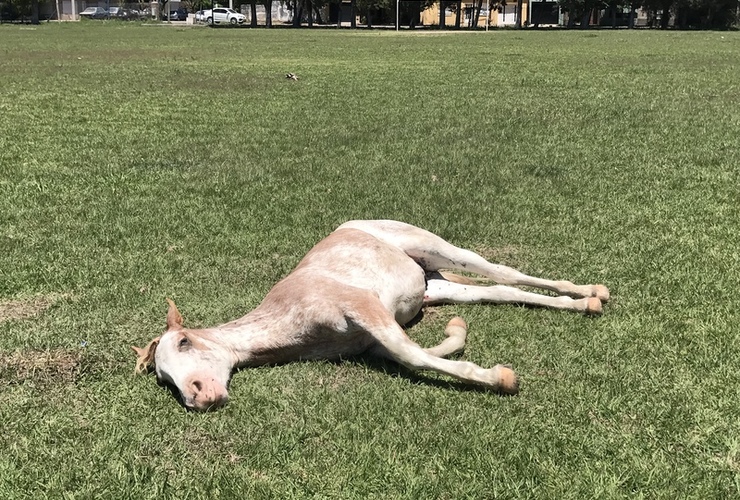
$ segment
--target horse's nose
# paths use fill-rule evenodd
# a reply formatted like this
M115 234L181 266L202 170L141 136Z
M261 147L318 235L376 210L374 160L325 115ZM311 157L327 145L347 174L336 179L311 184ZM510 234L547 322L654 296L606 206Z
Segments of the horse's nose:
M188 409L200 411L206 411L218 408L225 405L228 400L228 392L226 388L222 387L212 379L209 384L197 379L190 382L189 388L192 395L191 398L186 399L185 404Z

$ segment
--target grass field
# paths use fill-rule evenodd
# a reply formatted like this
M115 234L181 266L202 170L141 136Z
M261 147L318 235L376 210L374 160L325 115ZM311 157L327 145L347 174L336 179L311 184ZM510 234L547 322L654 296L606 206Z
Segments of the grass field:
M0 498L616 498L736 498L740 484L740 348L738 283L740 279L740 32L508 31L440 35L375 31L218 30L84 23L0 29ZM521 394L512 398L463 389L442 376L411 374L392 364L363 359L292 364L243 371L233 376L230 405L215 414L188 414L150 377L134 377L131 344L142 345L163 331L167 297L173 297L190 327L210 326L243 315L320 239L340 223L353 218L393 218L417 224L490 258L539 276L607 284L613 296L602 317L509 306L461 306L430 309L408 334L424 346L440 341L445 322L459 313L471 324L465 359L487 366L510 362L522 378ZM288 71L299 74L297 83L283 78Z

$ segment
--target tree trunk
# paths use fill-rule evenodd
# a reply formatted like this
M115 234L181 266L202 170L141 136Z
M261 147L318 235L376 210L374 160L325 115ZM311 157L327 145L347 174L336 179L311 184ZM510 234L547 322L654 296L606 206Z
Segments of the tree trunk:
M519 29L522 27L522 18L523 0L517 0L516 13L516 28Z
M293 8L293 12L292 27L300 27L301 23L303 7L303 2L300 0L294 0Z
M677 24L678 25L680 29L686 29L687 25L687 19L686 8L682 7L677 10L676 15L675 24Z
M372 8L369 7L366 14L367 18L366 20L366 24L368 28L372 28Z
M628 23L628 29L634 29L635 25L635 22L636 12L634 4L630 4L630 11Z
M569 11L568 13L568 17L567 28L574 28L575 26L576 18L572 11Z
M356 0L351 0L350 5L350 17L351 15L350 24L352 29L356 29Z
M456 7L455 28L459 30L461 22L462 0L457 0Z
M585 29L589 27L589 21L591 14L591 10L589 9L584 12L584 13L581 20L581 29Z
M670 11L666 8L665 9L664 7L663 12L660 16L660 29L664 30L664 29L668 28L668 21L670 21L671 17Z
M265 26L268 28L272 28L272 0L266 0L265 2L266 14L266 22Z
M704 29L711 29L715 26L714 19L714 13L712 8L712 4L710 2L707 14L704 21Z
M669 23L670 17L670 6L665 6L662 12L660 24L660 28L663 29L667 29Z
M617 21L616 17L617 7L614 3L611 7L611 11L612 27L613 29L617 27Z
M313 15L313 5L311 0L307 0L307 4L306 9L308 17L308 27L311 28L313 27L313 20L314 22Z
M473 28L477 28L478 26L480 14L482 8L482 4L483 0L476 0L476 2L474 3L472 12L473 16Z
M253 27L257 27L257 17L256 4L256 0L251 0L250 9L251 18L250 22L250 26Z
M37 0L32 0L32 4L31 23L35 25L39 24L39 1Z
M439 29L444 29L445 25L445 7L444 2L441 0L439 2L439 10L440 8L439 17Z

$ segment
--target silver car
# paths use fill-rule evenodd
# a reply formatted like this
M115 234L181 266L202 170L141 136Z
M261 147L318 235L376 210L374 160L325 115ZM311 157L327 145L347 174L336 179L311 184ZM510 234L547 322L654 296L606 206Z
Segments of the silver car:
M216 9L203 11L203 18L207 24L216 24L229 23L233 25L242 24L246 21L246 16L230 8L214 8Z
M78 14L81 18L98 19L106 19L110 16L107 10L101 7L88 7Z

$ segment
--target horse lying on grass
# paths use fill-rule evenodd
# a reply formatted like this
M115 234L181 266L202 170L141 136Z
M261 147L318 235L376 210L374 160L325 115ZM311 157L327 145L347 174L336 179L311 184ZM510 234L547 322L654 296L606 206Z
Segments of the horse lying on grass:
M604 285L576 285L568 281L554 281L527 276L509 267L493 264L474 252L456 247L428 231L397 221L351 221L342 225L311 249L292 272L273 287L258 307L244 317L216 327L196 330L184 328L182 318L174 303L168 299L167 331L143 348L133 347L138 357L136 371L142 373L154 370L159 382L176 387L185 407L192 410L208 410L222 406L228 399L228 386L232 372L237 368L312 359L335 359L367 353L391 359L412 370L431 370L506 394L518 393L518 378L510 368L500 365L486 369L469 362L444 359L464 348L467 324L459 317L451 320L445 331L447 338L435 347L424 349L408 338L402 327L414 318L425 304L516 303L570 310L593 315L602 313L602 303L609 300L609 291ZM476 281L447 272L441 269L466 271L487 277L500 285L480 286ZM523 291L512 286L535 287L555 292L558 297Z

